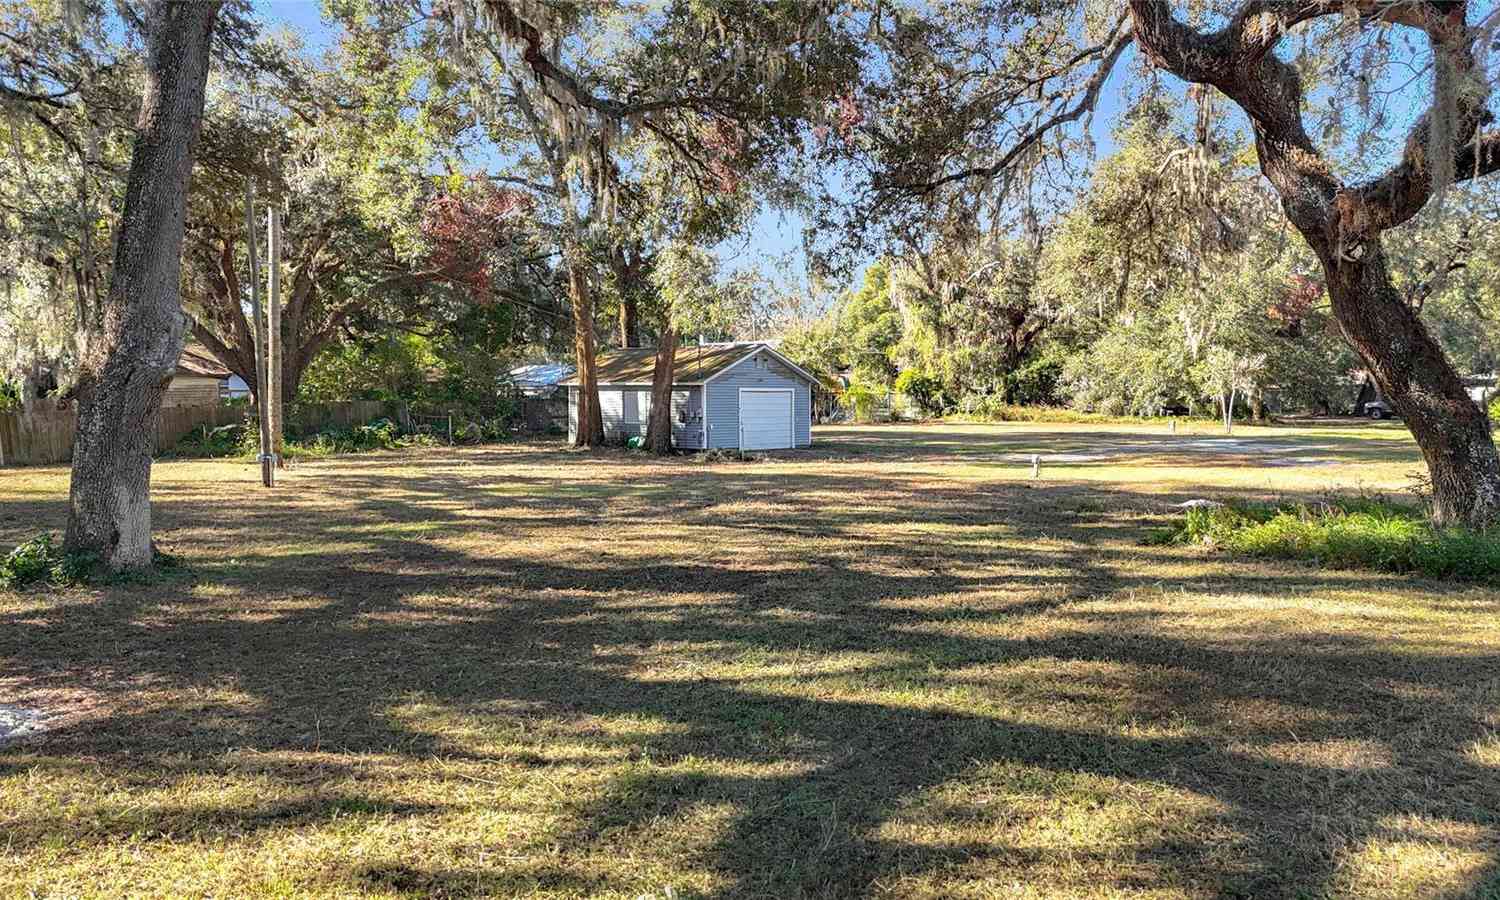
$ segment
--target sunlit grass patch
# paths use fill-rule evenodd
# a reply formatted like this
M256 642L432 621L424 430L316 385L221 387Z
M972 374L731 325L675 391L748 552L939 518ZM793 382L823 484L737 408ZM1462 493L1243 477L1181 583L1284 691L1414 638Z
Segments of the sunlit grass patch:
M1467 823L1416 816L1384 818L1373 835L1352 841L1348 850L1341 855L1339 876L1342 890L1404 900L1494 896L1495 884L1486 884L1486 875L1493 866L1500 841L1494 828Z

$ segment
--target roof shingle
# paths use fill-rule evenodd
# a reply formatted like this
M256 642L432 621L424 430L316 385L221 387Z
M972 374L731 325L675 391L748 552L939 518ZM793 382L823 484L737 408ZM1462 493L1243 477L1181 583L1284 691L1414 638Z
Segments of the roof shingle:
M729 367L764 345L756 343L743 344L720 344L683 346L677 351L674 368L674 384L698 384ZM651 384L656 352L656 348L628 348L601 352L597 359L597 379L599 384ZM577 374L561 383L567 385L578 385Z

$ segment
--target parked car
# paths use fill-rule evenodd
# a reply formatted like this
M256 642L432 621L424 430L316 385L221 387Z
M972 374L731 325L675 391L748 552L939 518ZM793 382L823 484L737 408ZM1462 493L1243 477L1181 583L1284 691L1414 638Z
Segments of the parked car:
M1378 400L1368 401L1365 405L1364 410L1366 415L1373 420L1382 420L1394 417L1397 415L1393 407L1386 400L1380 399Z
M1190 411L1189 407L1184 403L1180 401L1175 401L1164 404L1161 408L1161 414L1169 416L1185 416L1189 415Z

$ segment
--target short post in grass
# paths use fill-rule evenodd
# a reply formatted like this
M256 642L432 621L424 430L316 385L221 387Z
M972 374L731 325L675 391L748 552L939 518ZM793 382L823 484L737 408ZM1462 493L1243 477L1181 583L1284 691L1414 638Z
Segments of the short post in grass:
M1177 423L1175 417L1171 417L1169 420L1169 433L1175 435L1177 428Z
M1040 474L1040 454L1033 454L1031 459L1032 467L1032 478L1035 479L1039 478Z

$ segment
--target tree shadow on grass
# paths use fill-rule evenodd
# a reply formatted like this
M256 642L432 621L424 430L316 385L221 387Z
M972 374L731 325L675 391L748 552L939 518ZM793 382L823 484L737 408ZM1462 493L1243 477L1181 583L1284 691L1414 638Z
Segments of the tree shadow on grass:
M700 895L781 897L974 892L1039 877L1054 891L1101 889L1251 896L1317 895L1345 889L1351 853L1383 842L1446 841L1482 860L1451 892L1499 890L1493 833L1500 816L1500 769L1476 761L1471 747L1492 736L1497 655L1422 632L1429 599L1381 603L1412 583L1396 578L1239 564L1132 541L1154 519L1129 492L1064 485L972 491L888 469L848 476L761 468L568 462L554 479L498 455L468 474L448 464L394 479L375 466L335 467L281 507L247 500L205 506L188 487L162 505L166 528L184 542L196 580L65 595L0 614L0 655L12 685L76 685L107 699L100 714L0 752L0 778L108 779L140 808L120 819L104 801L57 810L22 803L5 825L20 849L69 835L83 851L139 833L143 814L177 839L269 830L314 831L343 816L439 823L486 808L521 817L538 801L517 799L560 772L580 782L548 793L550 831L511 854L478 844L458 859L357 860L306 874L308 887L429 894L645 892L646 854L703 877ZM1283 610L1322 594L1369 591L1371 608L1340 629L1302 626L1273 609L1237 613L1243 597L1272 597ZM169 803L151 792L213 778L242 779L249 773L292 795ZM594 490L555 495L571 463ZM1201 596L1199 612L1174 610L1168 593L1179 588ZM591 859L637 860L612 870Z

